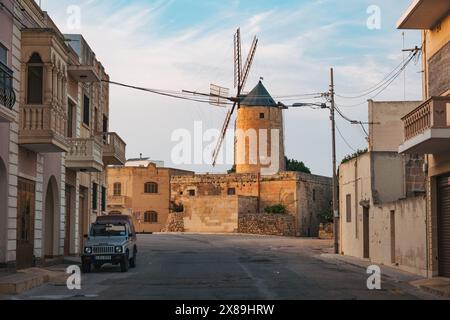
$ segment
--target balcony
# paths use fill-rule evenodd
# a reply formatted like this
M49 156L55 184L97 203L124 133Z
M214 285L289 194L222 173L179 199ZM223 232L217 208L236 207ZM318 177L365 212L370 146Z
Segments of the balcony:
M109 196L108 199L108 205L109 207L118 209L121 208L125 209L126 208L130 208L131 206L131 201L130 197L126 196Z
M106 133L102 134L104 143L103 150L103 161L105 165L124 165L126 161L125 152L126 143L115 133Z
M432 97L402 119L404 123L405 142L399 147L399 153L422 154L438 154L450 150L450 97Z
M99 172L103 171L102 152L102 145L100 141L96 138L68 138L69 148L66 158L66 167L76 171L85 172Z
M420 29L425 30L434 28L448 13L450 9L450 2L447 0L414 0L413 2L400 19L397 24L398 29Z
M20 112L19 137L19 144L30 150L37 152L49 153L58 152L68 152L68 145L65 135L67 123L67 118L66 113L63 108L55 105L20 105Z
M94 66L90 65L70 65L67 70L69 75L76 81L82 83L87 83L100 82L101 80L96 71Z
M13 122L15 117L12 109L14 105L16 100L16 96L14 91L12 82L13 78L13 71L6 66L0 62L0 122Z

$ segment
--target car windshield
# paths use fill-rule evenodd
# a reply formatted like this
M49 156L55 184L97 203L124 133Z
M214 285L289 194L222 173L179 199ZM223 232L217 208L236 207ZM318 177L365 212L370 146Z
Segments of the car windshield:
M91 235L95 237L102 237L121 236L126 236L126 228L124 224L93 224L92 227L91 231Z

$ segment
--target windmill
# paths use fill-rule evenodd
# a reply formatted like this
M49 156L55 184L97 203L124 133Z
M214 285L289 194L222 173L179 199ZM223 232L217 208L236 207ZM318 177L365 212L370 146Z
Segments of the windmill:
M255 55L258 42L258 40L255 36L245 63L242 67L242 53L240 28L238 28L234 36L234 88L237 90L235 98L227 99L233 101L233 106L227 113L219 138L213 153L213 166L216 166L217 159L233 114L236 108L240 108L241 95L244 89ZM228 89L220 87L215 85L211 85L210 103L219 106L224 106L226 99L222 99L228 95Z

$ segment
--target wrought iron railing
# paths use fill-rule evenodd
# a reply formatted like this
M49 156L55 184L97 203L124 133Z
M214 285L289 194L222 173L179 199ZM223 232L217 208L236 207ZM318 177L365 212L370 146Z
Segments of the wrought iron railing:
M13 88L13 71L7 67L7 66L0 62L0 104L8 108L8 109L12 109L16 101L16 95Z

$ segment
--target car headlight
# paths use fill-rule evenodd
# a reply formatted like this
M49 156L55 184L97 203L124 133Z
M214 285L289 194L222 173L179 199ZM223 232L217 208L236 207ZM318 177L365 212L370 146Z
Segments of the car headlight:
M92 248L90 247L85 247L84 252L87 254L91 254L92 252Z
M122 253L123 252L123 248L120 246L116 246L115 248L115 252L118 253Z

